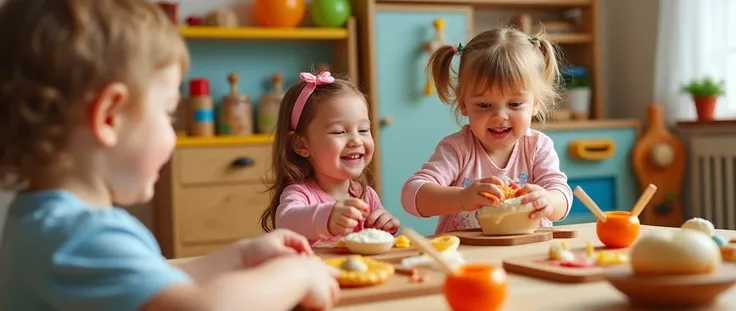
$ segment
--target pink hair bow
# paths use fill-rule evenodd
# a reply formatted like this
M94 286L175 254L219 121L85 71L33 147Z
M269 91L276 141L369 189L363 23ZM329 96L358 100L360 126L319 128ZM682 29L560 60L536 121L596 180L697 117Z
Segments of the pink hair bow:
M307 100L316 88L318 85L329 84L333 83L335 80L328 71L324 71L316 76L310 73L304 72L300 73L300 79L307 83L300 93L293 108L291 116L291 129L296 130L301 115Z

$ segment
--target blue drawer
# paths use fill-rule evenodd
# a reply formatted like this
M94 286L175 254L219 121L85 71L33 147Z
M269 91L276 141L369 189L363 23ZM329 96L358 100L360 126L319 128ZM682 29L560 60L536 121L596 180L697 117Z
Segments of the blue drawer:
M583 130L553 130L545 131L552 139L560 159L560 169L567 174L570 187L574 189L579 185L590 196L603 211L620 210L631 210L639 193L639 187L631 163L631 154L637 139L637 133L635 128L618 128ZM615 143L615 152L611 157L598 161L590 161L582 160L570 155L568 150L570 143L576 140L587 140L610 139ZM554 223L557 225L579 223L595 221L595 216L575 197L572 208L566 220Z

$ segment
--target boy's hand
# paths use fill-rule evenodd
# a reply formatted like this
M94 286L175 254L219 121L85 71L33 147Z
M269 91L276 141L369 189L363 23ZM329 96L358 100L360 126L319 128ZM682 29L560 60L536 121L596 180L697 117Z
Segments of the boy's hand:
M334 206L328 220L328 232L334 236L342 236L350 233L362 222L363 218L368 212L370 208L363 200L356 198L350 198L345 200L337 201Z
M256 266L271 259L282 256L289 255L301 254L310 256L314 254L306 238L299 234L287 229L277 229L266 234L256 238L244 240L235 244L242 259L245 268Z
M460 199L461 209L465 211L473 211L482 208L482 207L492 205L504 199L504 194L499 186L504 185L505 184L503 180L494 176L493 177L485 178L475 181L469 186L463 189L460 194Z
M373 211L368 216L365 221L365 226L368 228L373 228L382 230L394 234L399 230L400 226L400 222L397 218L392 215L385 209L381 208Z
M534 211L530 214L529 218L539 218L547 216L553 212L552 208L550 205L551 199L550 194L547 190L540 186L532 184L525 184L518 192L520 196L523 195L522 204L526 204L531 203L534 209Z

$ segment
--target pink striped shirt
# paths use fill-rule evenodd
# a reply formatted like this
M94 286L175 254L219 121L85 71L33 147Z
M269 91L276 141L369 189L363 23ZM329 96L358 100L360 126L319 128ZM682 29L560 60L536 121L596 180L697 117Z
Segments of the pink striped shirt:
M572 191L567 182L567 177L559 168L559 158L553 147L553 142L550 137L539 131L530 129L514 145L511 156L505 168L499 168L492 162L480 142L472 133L467 125L458 132L444 138L437 146L434 153L421 169L406 181L401 192L401 204L408 213L417 217L424 217L418 212L416 204L416 195L421 186L428 182L449 187L466 187L475 180L495 176L523 185L529 183L538 185L548 190L556 190L562 192L567 200L567 209L563 218L568 215L572 202ZM474 211L470 212L462 211L457 213L440 216L436 230L436 234L479 227ZM549 227L553 224L548 218L541 218L539 227Z
M320 244L331 244L336 242L341 237L330 234L328 227L328 220L336 200L322 190L317 184L312 181L303 183L290 185L285 188L280 197L280 204L277 209L275 216L275 227L289 229L305 236L309 241L312 246ZM369 186L366 189L365 201L372 211L383 208L379 199L374 189ZM354 232L361 231L365 226L362 221L354 230ZM356 189L351 193L356 194L360 191Z

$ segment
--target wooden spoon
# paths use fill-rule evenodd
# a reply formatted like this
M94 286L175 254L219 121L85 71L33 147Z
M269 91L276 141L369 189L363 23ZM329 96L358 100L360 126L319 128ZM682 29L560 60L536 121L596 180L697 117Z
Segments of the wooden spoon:
M632 215L638 217L650 201L657 190L656 186L652 184L649 184L646 190L642 194L639 199L634 206L632 210Z
M419 234L411 228L406 228L408 229L404 229L404 234L411 242L414 245L421 251L427 254L439 264L449 274L453 275L457 275L457 273L450 263L435 249L427 239Z
M576 197L595 215L598 220L602 222L606 222L607 218L603 212L591 198L585 192L580 186L577 186L575 190L573 191Z

